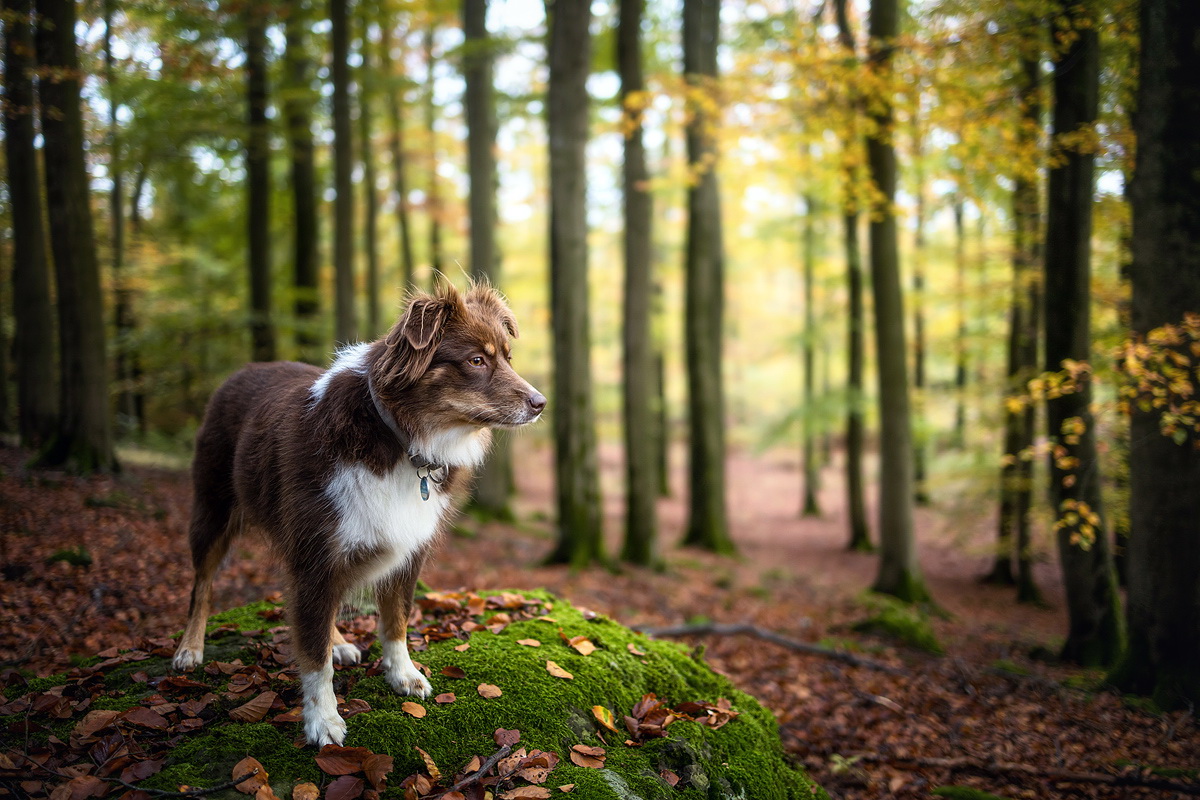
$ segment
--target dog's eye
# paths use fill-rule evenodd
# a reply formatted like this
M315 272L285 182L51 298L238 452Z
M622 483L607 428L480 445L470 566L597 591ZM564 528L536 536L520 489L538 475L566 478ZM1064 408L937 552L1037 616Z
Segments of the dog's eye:
M482 367L486 365L486 360L481 356L476 356L469 359L470 364L475 367Z

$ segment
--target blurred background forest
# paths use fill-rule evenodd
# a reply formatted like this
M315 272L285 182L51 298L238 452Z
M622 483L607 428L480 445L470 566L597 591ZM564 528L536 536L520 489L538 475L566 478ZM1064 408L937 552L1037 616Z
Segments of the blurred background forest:
M549 396L552 422L524 435L522 446L555 448L559 562L661 564L654 509L671 461L688 460L686 544L732 553L724 484L728 453L795 452L801 464L794 485L795 514L817 515L820 478L837 473L847 547L881 551L875 588L912 602L930 601L914 552L913 507L934 503L951 515L997 516L991 581L1018 585L1021 600L1040 600L1031 565L1059 555L1071 620L1063 656L1090 665L1113 665L1126 643L1117 579L1195 594L1179 563L1125 561L1132 521L1129 402L1172 384L1161 439L1178 454L1172 486L1195 475L1195 409L1131 331L1169 330L1186 383L1194 378L1196 277L1136 309L1137 249L1130 192L1139 61L1139 19L1169 19L1153 52L1170 52L1190 10L1175 2L691 0L658 3L507 0L340 0L273 3L250 0L5 0L5 194L0 205L2 313L0 422L51 466L104 471L153 457L183 465L211 390L246 360L294 359L327 365L335 346L384 334L412 288L482 276L504 290L521 324L516 367ZM1150 623L1130 610L1131 633L1152 655L1128 668L1127 685L1195 699L1198 679L1176 670L1200 654L1200 631L1171 609L1182 647L1162 653ZM512 450L503 445L481 479L474 506L502 518L510 513ZM628 508L620 553L604 546L598 503L616 493ZM596 450L621 444L626 479L600 485ZM1196 543L1195 514L1172 508L1173 542ZM1192 98L1173 66L1155 73L1160 86ZM1172 217L1146 193L1146 219ZM1190 261L1160 257L1160 275ZM1131 597L1131 610L1169 603ZM1184 124L1168 114L1160 139ZM1189 174L1166 159L1157 174Z

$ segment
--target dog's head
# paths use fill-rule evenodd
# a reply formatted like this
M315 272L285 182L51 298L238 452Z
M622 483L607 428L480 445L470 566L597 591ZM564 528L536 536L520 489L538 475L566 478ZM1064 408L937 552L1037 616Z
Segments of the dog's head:
M463 425L482 427L515 427L536 421L546 404L546 398L516 373L511 364L510 338L518 337L517 321L500 294L488 284L473 284L465 293L444 282L433 294L418 291L411 296L401 318L382 341L382 352L372 367L372 378L381 399L395 410L426 427L448 428Z

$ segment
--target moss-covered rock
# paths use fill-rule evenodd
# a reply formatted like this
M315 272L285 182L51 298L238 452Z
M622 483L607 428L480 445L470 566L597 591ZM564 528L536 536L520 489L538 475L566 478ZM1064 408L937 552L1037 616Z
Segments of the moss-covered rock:
M609 619L585 613L543 592L524 592L526 598L539 600L538 617L510 623L496 634L478 626L465 642L461 637L432 642L413 657L427 669L436 696L453 692L454 701L418 700L425 714L414 717L413 699L396 695L370 665L380 655L378 642L367 652L363 665L338 669L334 683L340 697L364 700L372 710L349 717L346 745L391 755L396 759L387 794L399 797L402 778L427 769L416 747L426 751L444 776L453 776L476 756L485 758L497 750L493 735L500 728L520 730L520 747L557 753L561 759L544 785L551 788L574 783L573 797L593 798L822 798L826 794L785 758L773 715L678 643L651 640ZM148 787L211 786L227 781L235 764L248 755L262 762L278 795L286 799L295 783L329 781L314 762L315 749L295 745L303 730L298 722L272 722L280 707L253 724L232 722L227 711L250 698L222 695L224 676L197 672L193 677L211 682L217 698L210 702L204 727L177 737L163 770L143 784ZM736 716L718 727L683 718L665 728L666 736L634 745L622 720L648 692L672 707L689 702L714 703L725 697ZM265 605L223 613L213 621L224 630L211 636L206 656L217 652L252 664L262 640L243 633L279 623L264 622ZM579 767L570 760L571 747L582 744L605 748L604 768ZM145 675L162 674L167 658L157 657L136 662ZM104 706L118 708L123 693L106 680ZM600 727L594 707L610 711L619 734ZM281 689L278 671L265 687L295 701L294 687ZM565 640L584 636L596 649L585 656ZM129 683L124 690L134 698L147 695L147 683ZM481 683L500 687L501 696L488 699L478 692ZM555 677L546 668L550 660L574 677ZM488 614L472 619L486 624Z

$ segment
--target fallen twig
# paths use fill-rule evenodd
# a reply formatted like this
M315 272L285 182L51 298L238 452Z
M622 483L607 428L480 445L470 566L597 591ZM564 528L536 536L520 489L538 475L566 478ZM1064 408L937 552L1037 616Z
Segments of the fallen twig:
M906 757L864 754L859 757L860 762L881 763L907 770L917 768L968 769L990 774L1015 773L1052 781L1147 788L1180 793L1200 797L1200 784L1179 782L1168 779L1131 774L1112 775L1108 774L1080 772L1056 768L1046 768L1025 764L992 760L982 760L970 757Z
M502 759L508 755L511 751L511 745L503 745L495 753L482 763L479 769L466 776L447 789L446 793L458 791L463 788L479 780Z
M860 657L844 651L832 649L786 637L772 631L745 623L702 623L660 627L645 627L637 628L644 634L654 637L673 637L693 635L749 635L797 652L832 659L852 666L868 668L897 675L909 674L905 670L876 660Z

